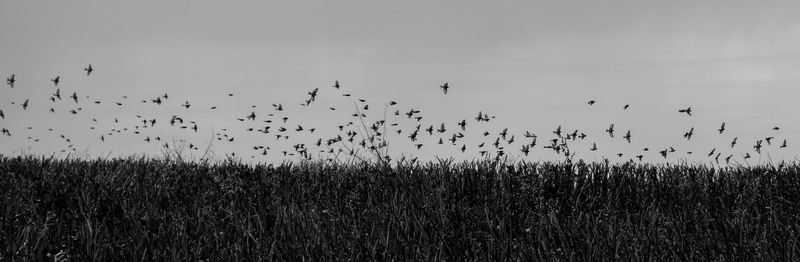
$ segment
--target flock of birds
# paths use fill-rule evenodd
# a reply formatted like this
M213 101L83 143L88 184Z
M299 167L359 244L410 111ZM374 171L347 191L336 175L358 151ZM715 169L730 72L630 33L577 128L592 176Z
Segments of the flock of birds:
M289 123L290 119L283 104L275 103L267 114L257 113L256 105L250 106L251 110L233 118L237 121L248 123L249 127L235 131L224 128L214 134L214 140L233 143L237 140L233 134L249 133L272 136L273 140L263 144L250 145L250 158L275 154L310 160L315 158L333 161L348 157L361 159L374 158L392 161L388 148L390 135L409 140L413 150L420 150L428 146L421 138L436 144L451 147L454 153L475 150L481 157L499 159L506 157L513 151L527 157L536 146L571 160L577 152L573 141L593 139L582 130L566 131L559 125L549 134L536 134L528 131L514 135L507 127L493 132L489 130L478 130L479 143L471 143L465 139L468 128L479 128L478 123L488 123L497 117L481 111L477 112L474 121L465 119L454 121L454 125L448 125L443 122L429 123L424 122L421 110L413 108L401 109L397 101L390 101L385 104L381 120L367 121L370 106L365 99L354 98L353 102L355 110L346 121L332 128L333 132L316 132L318 127L304 126L298 122ZM176 115L160 118L148 118L137 115L135 122L113 118L113 129L98 131L97 139L102 142L121 133L129 133L139 136L145 143L157 143L166 150L171 148L167 139L147 132L158 124L165 125L177 132L198 132L200 121L186 120L181 116ZM105 101L97 100L91 101L89 96L79 96L76 91L63 96L59 85L62 77L56 76L50 79L53 84L53 92L49 97L50 104L67 103L73 107L65 112L74 116L84 111L82 106L88 103L101 104ZM651 149L646 147L633 154L616 153L616 158L628 161L642 161L648 157L659 157L666 159L678 151L672 145L665 148ZM752 157L750 153L761 154L763 147L770 146L788 148L787 140L778 141L774 136L768 136L753 141L753 151L742 152L741 158L745 160ZM722 148L708 148L706 156L717 164L730 164L737 157L730 153L723 155ZM618 131L612 122L604 133L614 140L616 135L622 134L621 139L630 144L633 137L630 130ZM162 96L140 99L141 103L157 106L168 106L170 97L166 93ZM300 104L301 108L307 108L317 101L321 89L315 87ZM60 152L76 151L76 145L69 136L62 133L56 136L67 144ZM290 137L307 137L310 143L295 143L291 145L283 145L284 150L273 152L277 145L288 142ZM3 137L15 140L18 131L29 130L33 128L11 130L0 122ZM337 79L330 88L344 97L353 96L342 91L342 86ZM10 101L11 105L19 105L24 112L32 105L27 97L23 102ZM12 73L6 80L8 88L15 88L16 75ZM692 118L692 107L687 107L676 112ZM112 102L120 108L130 101L126 95L120 100ZM196 110L189 101L176 104L186 110ZM692 127L683 134L684 139L691 140L696 129ZM443 95L447 95L450 85L446 83L439 85ZM723 121L715 133L725 135L726 125ZM84 70L87 78L91 76L94 70L90 63ZM737 146L739 137L732 137L729 145L732 150ZM417 162L418 158L401 156L400 161ZM202 150L197 145L187 142L189 150ZM0 106L0 121L6 120L6 114ZM402 119L413 124L405 128L399 124ZM597 142L592 142L589 151L598 151ZM27 136L28 141L39 142L39 138ZM598 102L590 99L587 104L591 108ZM55 107L50 107L49 112L56 115ZM335 112L338 108L331 106L327 109ZM210 106L207 110L216 110L218 106ZM625 104L621 110L628 110L630 106ZM781 129L776 126L771 129L776 132ZM692 155L692 151L683 151L686 155ZM52 127L47 129L51 132L57 133ZM92 118L93 123L98 123L97 118ZM136 123L127 126L122 123Z

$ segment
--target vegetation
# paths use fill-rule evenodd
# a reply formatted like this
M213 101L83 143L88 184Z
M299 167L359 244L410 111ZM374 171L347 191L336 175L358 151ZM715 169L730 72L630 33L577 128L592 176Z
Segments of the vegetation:
M321 162L287 163L279 166L247 165L236 162L202 163L135 158L104 160L82 160L0 156L0 260L223 260L595 260L767 260L790 261L800 259L800 164L715 169L707 166L548 162L507 165L494 161L456 162L444 161L421 164L328 164Z

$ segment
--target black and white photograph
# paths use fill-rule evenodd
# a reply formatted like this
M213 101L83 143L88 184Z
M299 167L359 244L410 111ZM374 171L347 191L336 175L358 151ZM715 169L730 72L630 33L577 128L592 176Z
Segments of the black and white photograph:
M5 0L0 3L0 137L0 261L800 261L800 30L800 1L692 0L531 0L525 1L429 0L189 1Z

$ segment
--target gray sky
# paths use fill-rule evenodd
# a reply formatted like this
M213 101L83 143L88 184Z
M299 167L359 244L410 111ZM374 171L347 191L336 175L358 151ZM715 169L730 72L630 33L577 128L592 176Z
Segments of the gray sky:
M353 97L368 99L370 120L383 118L383 103L394 99L403 113L411 107L422 110L422 126L447 124L447 139L459 120L475 118L479 110L498 117L487 123L469 121L466 134L467 154L456 152L453 146L433 145L435 139L422 134L423 151L412 150L406 133L418 123L412 120L387 120L399 124L404 133L390 137L392 155L475 157L481 140L490 144L498 131L507 126L520 142L524 130L539 134L539 144L527 159L558 159L542 147L559 124L567 131L578 129L589 137L572 145L579 157L592 161L622 153L626 159L642 153L648 161L662 161L657 151L672 146L679 151L669 159L703 160L713 147L726 156L749 152L759 159L752 149L756 140L774 135L773 145L764 149L763 158L795 160L800 134L798 95L800 91L800 1L303 1L10 1L0 2L0 74L4 78L16 73L16 87L0 86L0 107L7 116L0 123L14 135L0 137L0 153L57 153L69 145L57 136L64 133L78 150L94 156L160 152L158 143L144 143L144 136L183 139L205 147L213 133L225 128L238 140L211 144L218 154L237 152L249 159L252 144L273 147L267 161L275 161L279 152L296 143L313 143L319 137L334 135L337 124L352 120ZM284 126L292 131L298 123L320 130L314 134L292 135L289 141L276 143L274 137L246 132L246 127L260 128L267 124L236 121L253 111L264 121L272 103L283 103L291 120ZM135 127L138 115L160 123L135 135L128 132L108 136L103 144L98 137L113 128ZM173 114L199 123L198 134L165 126ZM53 104L48 99L55 89L49 79L61 74L60 88L66 100ZM298 106L313 88L321 88L318 100L308 107ZM161 106L140 103L166 93L171 97ZM602 132L613 122L618 132L613 140ZM76 105L65 96L77 91L83 103ZM88 78L82 69L90 62L97 70ZM630 129L634 140L630 145L619 137ZM693 117L677 113L677 109L692 106ZM688 142L681 135L695 126L695 136ZM450 92L444 96L438 86L449 81ZM721 136L715 130L725 121L728 130ZM519 154L519 143L506 147L510 153ZM333 80L341 81L342 91L331 88ZM24 112L19 104L30 98L30 107ZM732 137L740 137L735 149L728 146ZM178 106L188 100L193 106L188 110ZM787 138L789 148L775 146ZM78 107L83 109L75 116L67 112ZM491 141L479 134L488 129ZM590 98L598 101L593 107L586 104ZM600 150L588 151L594 141Z

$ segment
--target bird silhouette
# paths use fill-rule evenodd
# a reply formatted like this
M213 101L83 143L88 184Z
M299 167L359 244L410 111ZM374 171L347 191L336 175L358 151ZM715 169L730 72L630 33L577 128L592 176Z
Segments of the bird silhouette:
M26 110L29 105L29 99L26 99L22 104L23 111L24 110Z
M626 133L627 134L623 137L629 144L631 141L631 136L630 131L629 129Z
M688 132L684 132L686 133L682 136L688 140L690 140L693 134L694 128L692 127Z
M610 136L612 139L614 136L614 124L611 124L608 129L605 130Z
M15 78L15 74L12 74L11 76L7 78L7 85L8 85L12 88L14 88L15 80L16 82Z
M595 104L597 102L595 100L591 100L589 101L588 102L589 107L590 106Z
M337 79L332 87L336 88L337 89L341 88L340 87L339 81Z
M447 93L449 87L447 82L445 83L439 87L443 89L444 94L448 94Z
M76 104L78 103L78 99L77 94L78 93L74 92L73 93L70 97L73 99Z
M86 71L88 77L93 71L94 71L92 65L90 64L89 63L88 67L84 68L85 72Z
M721 126L718 130L719 134L722 134L725 130L725 122L722 122Z
M51 79L51 80L54 84L57 87L60 81L60 76L56 76L55 78Z
M677 111L681 113L685 113L690 116L691 116L692 109L693 108L689 107L685 109L681 109Z
M787 141L788 140L784 139L782 145L781 144L780 148L786 148L787 146ZM0 115L2 112L3 111L0 111Z
M629 104L627 104L623 106L623 110L627 110L629 108Z
M736 144L738 139L738 137L734 137L730 144L731 146L732 149Z

